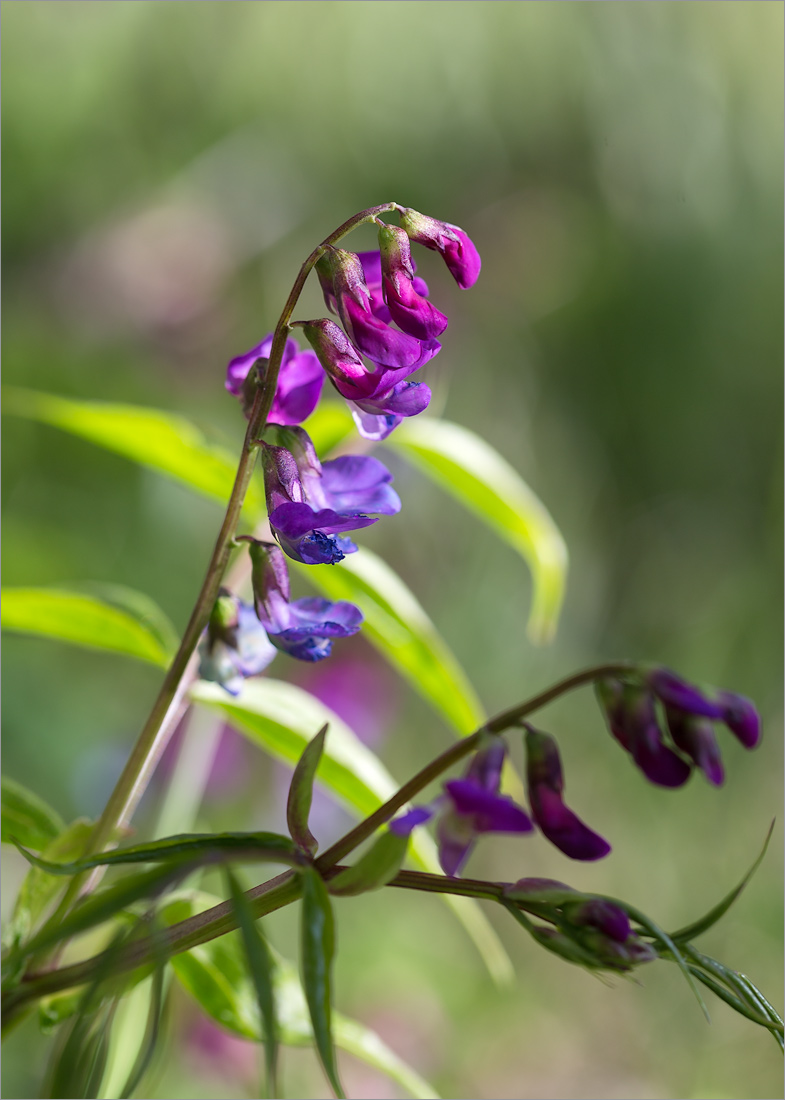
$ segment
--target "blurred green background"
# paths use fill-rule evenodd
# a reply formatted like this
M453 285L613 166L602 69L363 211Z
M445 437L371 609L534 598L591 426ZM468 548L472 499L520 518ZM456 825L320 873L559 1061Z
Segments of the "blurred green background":
M727 784L715 792L698 775L680 793L649 788L606 734L588 692L550 709L539 722L561 738L571 805L615 845L601 865L575 865L544 841L484 840L468 873L502 880L540 874L627 898L668 928L687 922L715 902L750 864L781 801L782 5L775 3L311 2L4 2L3 7L3 336L4 382L75 396L177 409L234 449L244 428L235 401L223 392L223 365L271 330L302 258L354 210L392 199L465 227L483 255L483 275L471 292L459 292L434 253L417 256L434 300L452 321L430 375L436 410L489 438L544 499L571 547L571 575L562 625L551 647L535 650L523 633L531 588L523 562L421 476L392 458L405 511L360 536L405 577L465 666L489 711L500 710L577 666L610 657L650 658L757 700L767 735L754 755L724 736ZM338 1007L367 1022L448 1097L768 1097L782 1095L780 1058L770 1038L714 1000L709 1028L675 969L662 964L606 985L536 949L513 924L490 912L517 967L517 986L499 993L463 932L439 900L396 893L339 903ZM4 419L4 584L116 581L150 593L181 629L199 586L221 509L88 444L10 416ZM160 677L151 667L11 636L4 641L4 770L71 816L98 813L155 695ZM406 777L452 735L359 639L336 651L335 676L360 683L369 735L395 775ZM781 1008L782 844L779 828L763 867L729 916L704 939L706 949L752 977ZM199 1042L197 1012L182 1000L156 1097L255 1096L247 1045ZM281 819L284 772L238 741L226 742L236 759L213 784L200 820L204 828L247 828ZM45 1042L29 1024L8 1042L3 1094L36 1097ZM289 1096L327 1096L314 1057L299 1053L284 1060ZM388 1081L347 1058L343 1061L350 1096L399 1096ZM293 951L292 911L270 922L275 943ZM272 671L308 684L308 672L281 656ZM300 315L321 315L318 291L308 287ZM341 826L323 807L327 832ZM373 247L371 232L351 246Z

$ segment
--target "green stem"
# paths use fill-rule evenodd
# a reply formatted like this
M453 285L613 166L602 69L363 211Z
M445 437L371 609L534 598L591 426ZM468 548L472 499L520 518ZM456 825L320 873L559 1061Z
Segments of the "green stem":
M254 468L259 438L264 429L275 395L280 367L288 333L288 323L309 273L326 248L335 243L359 225L372 220L381 213L399 208L394 202L363 210L346 221L315 249L301 267L275 329L266 373L253 404L235 480L226 511L199 594L177 651L137 742L93 831L84 855L90 855L103 849L119 828L129 822L182 711L185 691L196 674L196 647L207 624L228 564L241 511ZM85 877L80 875L72 880L52 921L59 921L85 886Z

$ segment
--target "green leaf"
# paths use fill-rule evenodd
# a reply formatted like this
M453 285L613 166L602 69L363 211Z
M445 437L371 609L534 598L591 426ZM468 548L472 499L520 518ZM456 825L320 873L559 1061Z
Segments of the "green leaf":
M306 745L294 771L289 790L287 802L287 823L292 837L297 845L312 855L318 850L318 843L310 831L308 825L315 773L322 755L328 726L324 724L312 740Z
M182 834L140 845L130 846L67 863L54 862L34 856L17 844L20 850L31 863L53 875L75 875L98 866L119 864L176 861L185 859L196 863L233 858L240 859L260 859L291 864L298 861L298 850L289 838L279 834L264 832L229 832L210 834Z
M1 836L2 842L9 843L13 837L25 845L39 851L44 849L63 831L64 823L60 816L37 795L12 779L3 777L2 782Z
M742 892L758 868L764 857L774 828L774 822L772 822L759 855L737 886L703 917L671 934L673 941L682 942L690 941L710 928L724 915Z
M242 942L238 933L231 933L172 957L170 961L178 980L211 1018L234 1033L255 1041L263 1038L258 1006L244 960ZM419 1100L438 1100L437 1095L419 1075L388 1048L377 1034L360 1023L334 1012L332 1019L335 1044L388 1075ZM273 965L272 978L281 1043L291 1046L304 1046L313 1043L313 1033L303 989L295 967L270 948ZM167 924L176 923L219 903L220 898L198 891L185 891L164 903L159 913Z
M300 757L314 730L328 723L329 729L315 778L346 808L360 817L369 816L400 787L379 760L344 722L316 698L295 685L266 678L247 680L239 696L233 697L216 685L200 681L190 689L192 701L218 710L239 731L276 758L294 764ZM445 895L444 900L456 915L477 947L495 981L501 985L509 984L514 976L512 965L492 926L476 902L469 898ZM411 840L412 859L424 870L441 873L434 842L424 830L417 830Z
M401 868L406 855L409 837L396 834L388 828L384 828L367 851L351 866L346 868L329 881L328 888L330 893L340 896L350 896L381 888L393 879Z
M392 569L379 557L364 547L335 566L297 566L298 570L307 581L333 601L348 600L359 607L365 618L363 632L388 660L460 735L469 733L483 724L486 716L467 676L414 595Z
M255 920L247 899L235 877L227 869L226 875L233 907L245 950L247 966L255 991L264 1036L266 1075L266 1092L269 1099L278 1096L277 1068L279 1033L273 987L274 960Z
M470 430L450 422L427 417L406 419L384 443L408 459L482 520L524 558L532 573L533 595L528 627L529 638L538 643L548 642L555 632L565 588L568 558L566 545L550 514L512 466L489 444Z
M36 635L67 642L88 648L116 652L148 662L164 668L168 667L173 651L163 646L157 630L135 615L97 598L76 592L51 588L20 588L4 588L2 595L2 626L5 630Z
M345 1095L338 1076L332 1032L332 999L331 976L335 947L334 922L330 900L324 881L313 867L302 869L301 876L303 887L301 921L300 959L303 984L313 1030L315 1046L326 1075L337 1097L342 1099Z
M206 496L226 504L231 493L239 457L205 440L201 433L190 421L176 414L144 407L93 401L78 401L23 388L5 387L3 398L3 411L50 425L110 450L167 476ZM264 503L261 485L252 484L245 499L250 513L261 513Z

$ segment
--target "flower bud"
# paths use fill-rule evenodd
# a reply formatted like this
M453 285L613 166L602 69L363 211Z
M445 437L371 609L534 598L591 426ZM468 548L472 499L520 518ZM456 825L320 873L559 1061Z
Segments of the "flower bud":
M675 745L701 769L709 781L716 786L722 785L724 778L724 771L720 753L711 723L708 719L693 715L679 709L666 706L665 710L669 731Z
M393 319L402 331L423 341L438 337L448 326L448 318L433 306L426 298L419 295L413 285L414 274L408 237L403 229L383 224L379 229L379 238L384 299Z
M659 727L653 696L648 689L636 684L624 683L614 678L606 678L597 682L595 686L598 699L604 711L612 735L632 756L637 766L650 781L665 787L678 787L686 782L691 772L691 766L668 747L664 742L662 733Z
M718 697L718 701L722 708L722 719L724 723L742 744L746 748L754 748L759 742L761 735L761 725L760 718L752 702L742 696L733 693L721 692Z
M440 252L449 270L460 287L464 289L471 287L477 280L481 267L481 259L473 243L463 230L456 226L439 221L409 208L401 213L401 225L410 239L430 249Z
M594 898L589 900L564 907L564 913L571 923L580 926L590 926L611 939L623 944L628 938L631 932L629 919L626 913L617 905L599 898Z

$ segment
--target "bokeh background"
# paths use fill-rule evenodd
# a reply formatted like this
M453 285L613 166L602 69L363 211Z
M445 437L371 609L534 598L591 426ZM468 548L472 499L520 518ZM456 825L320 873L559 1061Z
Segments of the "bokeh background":
M710 907L748 867L781 803L782 5L773 3L314 2L3 3L3 359L5 383L180 411L233 448L244 429L236 404L223 390L224 363L270 331L299 264L315 243L358 208L393 199L465 227L484 256L483 276L471 292L458 291L435 254L422 253L419 267L451 325L430 377L438 411L490 438L546 502L571 547L571 574L563 621L553 645L535 650L524 634L531 587L523 562L421 476L392 459L405 510L361 537L386 557L415 591L467 670L489 710L500 710L577 666L615 656L650 658L756 699L764 715L766 739L754 755L724 737L728 782L718 792L696 777L679 793L650 789L608 737L588 692L552 708L540 723L561 738L571 804L615 845L601 865L574 865L544 841L485 840L468 872L502 880L538 873L627 898L671 928ZM541 952L499 913L490 913L517 967L515 988L497 991L464 933L439 900L401 894L339 904L338 1007L373 1026L447 1097L768 1097L782 1095L780 1059L770 1038L714 1000L709 1028L673 966L652 966L635 982L604 983ZM219 523L221 509L88 444L10 416L4 419L4 584L116 581L148 593L183 627ZM98 813L157 691L158 673L119 659L11 636L4 641L4 770L51 801L65 817ZM281 656L272 672L312 686L345 712L402 778L452 735L359 638L311 674ZM779 829L757 878L704 946L757 981L781 1009L782 844ZM154 1096L173 1097L255 1096L253 1048L218 1035L183 998ZM205 828L246 828L281 819L285 771L228 733L199 820ZM4 1095L36 1097L46 1043L30 1023L8 1041ZM328 1095L311 1052L285 1056L288 1095ZM399 1096L385 1079L344 1058L350 1096ZM274 942L293 953L292 912L271 921ZM159 782L139 820L142 830L163 790ZM327 833L344 820L322 804ZM322 312L311 287L301 313ZM19 873L12 853L5 861L10 884Z

